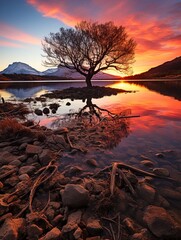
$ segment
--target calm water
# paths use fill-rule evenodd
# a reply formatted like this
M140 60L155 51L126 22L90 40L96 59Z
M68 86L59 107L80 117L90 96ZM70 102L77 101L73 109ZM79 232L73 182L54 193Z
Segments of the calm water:
M104 150L104 152L94 154L94 157L100 162L102 166L110 162L119 160L138 165L141 159L140 155L144 155L152 159L157 162L158 166L169 165L179 171L181 170L181 164L179 164L179 169L176 161L180 158L181 160L181 81L151 82L121 82L94 82L94 85L101 85L128 90L135 91L130 93L122 93L115 96L104 97L99 99L92 99L92 103L93 103L114 113L119 113L128 109L131 111L131 115L139 115L139 118L133 118L129 120L129 130L127 136L116 140L115 146L111 149ZM48 91L66 88L72 86L85 86L84 82L64 83L66 82L55 83L13 83L4 84L0 83L0 95L7 100L15 101L16 102L28 97L37 97ZM55 123L59 123L58 119L65 114L77 111L85 106L85 102L81 100L76 100L72 101L69 99L59 100L61 99L43 103L38 101L29 103L28 104L31 109L37 108L43 108L51 102L58 102L60 106L56 114L47 116L39 117L34 114L29 117L49 127L58 127ZM168 150L173 150L175 154L165 162L155 157L155 154L159 152L164 152ZM69 106L65 105L68 101L72 104ZM91 153L87 153L93 155L92 151ZM135 162L137 158L137 164Z

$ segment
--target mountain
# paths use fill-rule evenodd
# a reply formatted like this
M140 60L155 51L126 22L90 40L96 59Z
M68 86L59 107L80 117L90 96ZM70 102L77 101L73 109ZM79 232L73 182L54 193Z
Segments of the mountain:
M20 62L15 62L11 64L8 67L1 72L0 73L1 74L0 79L3 80L2 78L3 78L2 74L6 74L7 77L13 80L19 80L23 79L30 80L36 80L40 78L44 79L48 79L48 77L63 79L85 79L85 77L77 72L77 71L63 67L48 69L47 70L42 72L38 71L27 64ZM108 74L101 72L100 72L94 76L93 79L102 79L100 80L109 79L118 79L118 77ZM18 76L15 75L15 76L12 74L18 74ZM23 75L26 74L26 76ZM14 76L9 76L12 75Z
M181 78L181 56L169 61L168 61L156 67L152 68L146 72L143 72L143 73L128 77L127 78L137 79L142 78L140 79L146 78L144 79L159 78Z
M1 74L23 74L38 75L41 73L27 64L20 62L15 62L11 64L10 63L8 67L1 72L0 73Z

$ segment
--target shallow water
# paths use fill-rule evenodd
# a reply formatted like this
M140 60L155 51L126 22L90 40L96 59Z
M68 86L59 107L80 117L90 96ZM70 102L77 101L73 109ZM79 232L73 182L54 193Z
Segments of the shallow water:
M170 172L171 176L177 179L177 184L160 181L155 182L158 188L165 187L181 191L181 113L181 81L149 82L138 81L134 82L123 82L125 81L115 82L95 82L96 85L100 85L132 91L129 93L121 93L114 96L105 97L98 99L92 99L93 104L117 114L125 111L130 115L139 115L139 117L127 119L128 128L125 135L117 136L113 144L109 144L109 149L102 149L92 150L87 153L86 158L94 158L98 163L101 168L115 161L120 161L146 170L151 171L148 167L144 167L140 162L144 159L149 159L155 163L155 167L166 167ZM69 83L32 83L0 84L0 95L6 99L16 102L28 97L38 97L42 94L48 91L70 87L85 86L84 82ZM38 124L54 128L61 126L60 118L64 118L67 113L76 112L85 106L85 101L79 100L63 99L47 99L46 102L35 101L27 104L32 110L36 108L42 109L52 103L59 103L60 106L56 114L40 116L33 114L28 117L40 122ZM76 157L69 158L66 156L61 160L63 165L70 164L78 165L82 167L86 167L85 160L85 156L77 153ZM181 209L177 201L176 200L175 205L177 209ZM156 153L162 153L162 158L158 157ZM68 101L71 106L66 106Z

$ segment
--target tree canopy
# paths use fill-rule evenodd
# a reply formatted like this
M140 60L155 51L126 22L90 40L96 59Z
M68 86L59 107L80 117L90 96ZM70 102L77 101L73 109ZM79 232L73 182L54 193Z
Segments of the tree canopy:
M130 66L133 62L134 56L134 52L136 44L133 39L129 38L124 27L122 26L116 26L113 22L109 22L101 24L96 22L92 22L82 21L73 28L60 28L59 32L55 33L50 33L49 36L44 38L43 46L43 50L45 53L46 60L45 63L46 66L52 66L65 67L70 69L74 69L85 77L88 88L92 86L91 81L92 77L100 71L108 69L114 69L120 72L128 72Z

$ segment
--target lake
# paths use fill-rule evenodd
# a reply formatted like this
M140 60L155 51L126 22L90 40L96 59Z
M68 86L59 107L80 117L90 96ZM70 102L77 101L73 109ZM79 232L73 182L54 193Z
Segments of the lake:
M115 135L117 139L111 139L112 143L107 144L107 149L95 149L88 152L87 155L95 159L101 168L115 161L120 161L150 171L149 167L145 167L142 161L146 159L153 161L156 167L163 167L169 170L171 175L178 180L177 184L170 183L163 181L156 182L158 189L165 187L170 189L174 188L181 192L181 81L170 81L131 81L127 82L123 81L94 81L93 85L105 86L132 91L128 93L122 93L112 96L108 96L98 99L92 99L92 103L115 114L123 112L129 115L140 116L133 118L127 119L127 128L125 134ZM12 83L0 83L0 95L7 101L11 101L16 102L21 101L25 98L35 98L49 91L71 87L85 86L85 82L48 82ZM56 114L40 116L32 114L28 117L40 123L38 124L54 128L58 127L66 123L62 120L68 114L76 112L85 106L85 100L57 99L47 99L46 103L37 100L26 103L33 111L36 107L42 109L52 103L58 103L60 106ZM73 164L83 166L83 158L81 154L76 156L76 159L70 160ZM68 164L66 156L61 160L63 164ZM180 210L177 200L174 205Z

